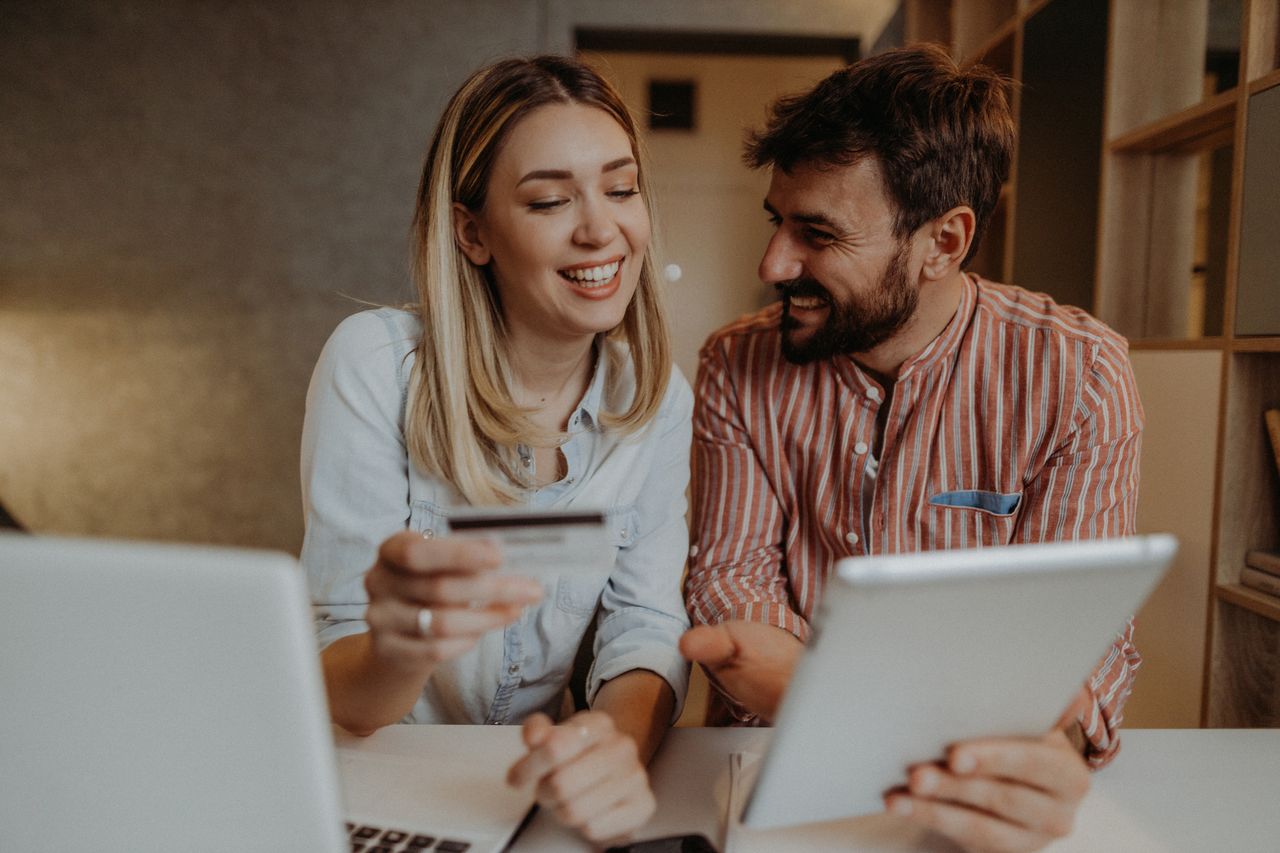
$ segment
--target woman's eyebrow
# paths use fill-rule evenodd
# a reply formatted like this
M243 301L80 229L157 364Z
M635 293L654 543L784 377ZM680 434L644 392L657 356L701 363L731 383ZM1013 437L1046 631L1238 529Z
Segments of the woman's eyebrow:
M526 174L517 182L517 186L532 180L570 180L574 177L573 172L565 170L541 169L532 171ZM627 156L606 163L601 169L601 174L605 174L627 166L634 165L636 161L633 157Z
M636 163L633 157L627 156L608 162L602 168L600 173L604 174Z
M569 180L573 178L573 172L565 170L535 170L526 174L517 182L517 186L521 185L529 181L542 179L549 180Z

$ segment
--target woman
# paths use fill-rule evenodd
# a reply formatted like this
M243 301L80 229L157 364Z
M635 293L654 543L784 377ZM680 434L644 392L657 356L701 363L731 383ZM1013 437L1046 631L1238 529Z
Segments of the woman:
M302 464L307 531L302 554L317 607L323 670L334 720L361 734L393 722L522 723L527 753L508 773L510 785L535 784L538 801L593 842L625 835L647 820L654 807L644 767L683 701L688 672L676 644L687 623L679 587L688 535L684 520L692 398L687 382L671 365L659 289L649 248L651 229L634 123L616 92L592 70L568 58L546 57L500 62L473 75L450 101L432 140L419 190L414 226L418 304L412 312L385 309L357 314L339 325L320 357L308 395ZM451 508L467 504L604 508L615 553L606 572L535 579L496 573L501 557L492 544L444 537ZM577 650L593 618L597 624L586 710L555 726Z

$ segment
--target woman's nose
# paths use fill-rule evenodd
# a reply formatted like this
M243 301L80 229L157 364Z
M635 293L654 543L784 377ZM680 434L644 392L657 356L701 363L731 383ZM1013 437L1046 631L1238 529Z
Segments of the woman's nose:
M578 206L579 216L573 239L579 244L591 246L603 246L612 242L618 233L618 227L606 205L601 201L587 200Z

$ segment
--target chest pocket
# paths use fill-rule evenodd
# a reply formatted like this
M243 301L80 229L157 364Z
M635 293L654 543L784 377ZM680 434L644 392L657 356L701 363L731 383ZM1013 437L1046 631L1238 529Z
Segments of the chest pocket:
M1020 492L1005 493L985 490L960 490L933 494L929 500L929 508L935 539L945 533L952 542L960 541L972 547L1008 544L1012 539L1022 497Z
M608 510L605 515L606 534L612 552L607 571L600 574L588 574L574 573L561 575L556 582L555 598L557 609L578 616L588 616L594 614L619 552L634 545L637 538L638 511L631 505Z

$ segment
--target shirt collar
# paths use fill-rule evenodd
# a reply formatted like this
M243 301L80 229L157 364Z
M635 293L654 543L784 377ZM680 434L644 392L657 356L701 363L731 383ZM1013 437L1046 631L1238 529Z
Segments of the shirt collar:
M902 380L914 372L927 370L939 362L949 361L959 347L976 308L977 298L976 277L966 272L962 277L962 287L959 304L954 314L942 332L936 337L917 354L907 359L899 369L897 379Z
M607 357L606 346L602 336L597 336L593 346L594 367L591 380L576 410L588 421L586 425L593 426L599 424L599 414L603 403L607 369L606 363Z

